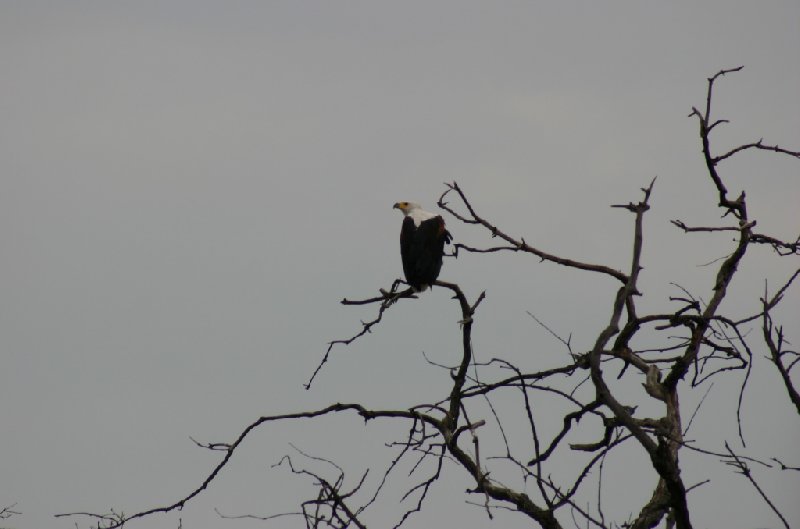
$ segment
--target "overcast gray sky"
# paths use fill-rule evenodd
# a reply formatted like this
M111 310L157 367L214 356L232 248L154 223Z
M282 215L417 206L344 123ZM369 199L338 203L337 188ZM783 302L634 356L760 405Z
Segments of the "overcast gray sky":
M706 294L713 270L697 267L729 252L725 237L686 237L668 224L675 217L698 224L719 222L712 186L703 172L696 120L687 118L692 105L703 105L707 76L724 67L746 66L720 83L714 100L718 115L732 121L717 133L719 149L757 140L800 148L800 2L781 2L319 2L0 2L0 426L0 506L14 503L23 514L4 523L15 528L74 527L74 520L53 519L56 512L122 510L128 513L177 500L200 483L219 455L198 449L188 440L228 441L257 416L315 408L340 400L401 408L440 397L448 375L425 364L421 351L446 364L457 358L457 313L441 290L395 307L382 328L350 348L338 349L311 391L301 389L331 339L349 336L371 312L337 305L342 297L369 296L401 274L397 237L401 219L391 204L414 199L432 210L447 181L457 180L484 214L536 246L559 255L625 267L629 253L630 216L607 205L639 199L639 188L658 175L646 226L643 308L663 307L672 281ZM586 350L607 318L612 286L606 281L513 255L447 260L441 279L459 282L471 297L488 290L474 331L478 357L501 355L542 366L562 364L564 351L524 313L531 311ZM130 527L176 527L181 516L184 528L288 526L286 519L268 524L220 520L214 512L270 514L294 509L307 484L269 466L290 450L288 442L361 471L370 459L379 465L392 456L381 444L402 430L341 418L264 429L255 435L211 489L179 515L153 517ZM747 189L751 214L764 232L789 239L799 232L800 167L790 159L753 152L725 167L731 190ZM775 375L761 360L745 401L747 448L799 464L800 429ZM718 463L694 476L688 463L688 484L713 472L714 487L702 487L694 496L697 527L776 527L778 522L743 480ZM449 477L431 498L442 506L412 518L407 527L486 527L484 511L463 504L464 472L450 467ZM727 308L736 316L754 311L766 277L776 286L798 263L777 260L765 249L748 256ZM732 410L723 387L700 414L697 434L717 450L735 431L716 431L715 410ZM770 475L765 486L790 520L800 525L796 480ZM778 314L797 342L800 304L796 286ZM376 528L396 523L397 507L387 507L368 518ZM457 240L486 243L477 233L448 219ZM639 506L622 487L617 519ZM526 520L502 512L496 527L523 527Z

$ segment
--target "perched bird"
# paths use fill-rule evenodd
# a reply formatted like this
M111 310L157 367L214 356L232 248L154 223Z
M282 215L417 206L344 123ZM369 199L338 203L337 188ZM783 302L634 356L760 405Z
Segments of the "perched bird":
M450 233L446 230L444 220L441 216L423 210L420 205L412 202L399 202L394 204L393 208L399 209L404 215L400 236L400 245L403 268L407 282L415 291L420 292L431 286L439 275L442 265L442 260L445 243L449 244L452 238Z

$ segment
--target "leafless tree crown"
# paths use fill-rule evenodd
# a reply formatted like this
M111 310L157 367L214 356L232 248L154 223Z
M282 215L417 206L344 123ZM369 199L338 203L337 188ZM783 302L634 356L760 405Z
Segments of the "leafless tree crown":
M358 403L336 403L322 409L260 417L228 443L195 443L206 449L221 452L222 458L198 487L177 502L130 515L73 513L58 516L88 517L97 528L112 529L153 514L179 510L209 487L251 432L270 423L342 413L356 413L366 421L400 421L407 426L407 436L387 442L394 454L376 475L351 477L334 462L295 449L275 464L316 484L317 495L300 502L299 509L262 516L221 514L225 517L272 519L287 516L301 517L307 527L367 527L371 507L382 501L386 485L402 462L413 460L412 482L401 499L407 507L394 526L399 527L426 506L430 491L448 468L461 467L468 474L467 499L491 519L499 509L516 511L542 528L583 527L644 529L660 525L691 529L692 515L688 498L695 485L685 483L678 455L687 450L723 460L750 482L754 491L774 512L776 520L788 528L788 521L760 485L751 469L753 465L771 472L799 470L778 460L744 455L744 437L738 454L727 442L723 447L706 447L685 438L698 409L688 414L681 406L681 396L703 384L707 395L717 378L737 375L740 386L737 417L754 360L765 351L800 417L800 398L791 373L800 358L773 313L800 274L799 268L774 291L765 290L756 310L750 315L728 315L719 310L744 258L755 245L771 247L774 258L789 259L798 257L800 238L788 242L757 230L757 223L749 211L745 193L729 191L721 170L726 161L748 149L800 159L800 153L758 141L734 147L718 155L711 145L714 130L728 121L712 115L712 93L718 80L742 67L720 71L709 78L705 105L692 109L690 117L697 120L706 173L713 184L722 221L717 226L693 226L688 219L671 221L689 236L702 231L736 236L729 255L715 263L716 277L707 292L693 293L676 285L668 313L642 313L637 304L645 236L644 223L656 185L655 179L642 188L638 200L612 206L631 215L630 263L625 270L559 256L517 237L481 214L480 208L456 182L448 183L437 204L457 222L486 234L494 244L480 247L457 243L453 254L480 257L486 253L513 252L614 282L618 289L607 302L608 320L588 350L574 351L571 341L555 333L532 313L531 318L553 335L568 351L564 365L543 370L497 358L477 363L472 350L472 332L479 319L484 292L471 300L458 284L438 280L435 285L450 292L460 312L459 362L452 366L430 365L449 370L450 380L439 401L422 403L407 409L372 409ZM607 519L602 504L602 476L615 451L644 453L654 485L644 504L632 506L630 519ZM347 346L377 328L391 307L417 297L398 280L372 298L341 301L345 305L374 305L378 312L349 339L333 340L305 386L309 388L337 346ZM536 419L537 399L559 400L564 410L558 429L543 427ZM553 471L554 460L565 453L581 462L580 469L566 480ZM644 387L643 401L633 402L616 387L629 378ZM525 424L526 439L509 441L504 423ZM746 326L759 325L761 333L746 334ZM502 394L517 397L503 400L502 411L495 404ZM641 415L640 408L660 410L651 416ZM582 436L592 431L590 440L575 434L580 423Z

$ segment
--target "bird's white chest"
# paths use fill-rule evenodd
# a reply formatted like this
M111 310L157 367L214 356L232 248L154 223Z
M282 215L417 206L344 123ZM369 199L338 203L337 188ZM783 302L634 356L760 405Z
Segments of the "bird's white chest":
M419 227L422 222L429 219L433 218L437 215L423 210L416 209L411 211L408 216L413 220L415 227Z

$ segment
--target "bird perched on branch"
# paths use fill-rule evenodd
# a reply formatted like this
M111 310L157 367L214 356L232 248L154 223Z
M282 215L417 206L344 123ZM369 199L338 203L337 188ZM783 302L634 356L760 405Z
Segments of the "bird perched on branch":
M431 286L440 274L445 244L449 244L452 238L450 233L446 230L444 219L439 215L423 210L419 204L411 202L396 202L393 207L400 210L404 216L400 236L400 245L403 268L407 282L415 291L420 292Z

